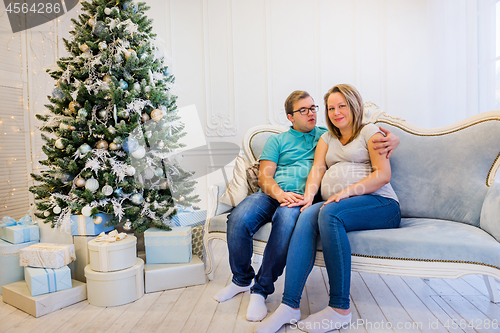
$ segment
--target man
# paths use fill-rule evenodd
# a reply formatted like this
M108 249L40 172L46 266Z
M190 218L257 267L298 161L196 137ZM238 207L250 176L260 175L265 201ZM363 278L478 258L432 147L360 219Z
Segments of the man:
M213 297L221 303L241 292L252 290L246 316L248 321L259 321L265 318L267 314L265 299L274 292L274 283L283 272L289 243L301 207L288 207L289 204L302 200L308 175L313 163L316 144L321 136L328 129L316 126L318 106L306 91L295 91L285 100L285 109L288 119L292 124L291 128L286 132L270 137L264 146L260 159L259 185L262 191L246 197L228 216L227 239L230 265L233 275L232 283L221 290ZM261 266L256 276L251 264L251 259L253 252L253 236L265 223L272 221L272 230L264 252ZM386 135L375 149L381 149L381 154L388 152L387 157L399 143L399 138L388 131L383 130Z

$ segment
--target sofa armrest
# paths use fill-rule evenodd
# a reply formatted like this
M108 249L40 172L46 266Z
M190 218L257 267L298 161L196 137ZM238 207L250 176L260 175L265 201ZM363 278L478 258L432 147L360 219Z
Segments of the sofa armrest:
M500 181L496 181L498 182L493 183L488 190L482 206L480 218L480 228L492 235L496 240L500 242Z
M229 212L233 208L230 206L225 204L218 201L225 191L226 185L225 183L217 183L217 184L210 186L208 190L208 203L207 220L215 216Z

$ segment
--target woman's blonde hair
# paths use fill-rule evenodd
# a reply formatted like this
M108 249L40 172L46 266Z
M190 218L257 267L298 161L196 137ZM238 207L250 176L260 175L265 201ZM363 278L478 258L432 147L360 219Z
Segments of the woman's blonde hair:
M348 143L355 139L359 134L363 126L362 122L363 118L363 102L362 98L360 94L356 88L350 85L346 84L339 84L330 89L324 96L325 108L325 114L327 126L331 134L339 140L342 136L340 131L337 127L333 125L328 115L328 99L330 95L337 92L341 94L344 98L347 104L348 108L352 115L353 119L352 123L353 127L352 135L349 139L347 143Z

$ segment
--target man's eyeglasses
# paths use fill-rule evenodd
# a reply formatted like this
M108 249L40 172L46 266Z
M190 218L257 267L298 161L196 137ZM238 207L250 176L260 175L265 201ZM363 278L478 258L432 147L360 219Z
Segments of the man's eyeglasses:
M301 115L306 115L310 112L309 111L313 114L317 113L318 107L317 105L314 105L309 108L302 108L298 110L294 111L293 111L289 114L297 113L295 112L300 112Z

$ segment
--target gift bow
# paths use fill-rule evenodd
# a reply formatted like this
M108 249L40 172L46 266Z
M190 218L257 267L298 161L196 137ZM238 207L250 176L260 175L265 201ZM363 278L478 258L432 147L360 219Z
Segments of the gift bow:
M127 235L126 233L118 233L118 231L116 230L114 230L108 233L107 235L105 232L100 233L95 240L95 241L100 242L115 242L123 239L128 236Z
M2 223L3 223L8 227L18 225L28 225L33 224L32 217L28 214L27 214L18 221L20 222L15 222L17 221L13 218L8 216L2 218Z

